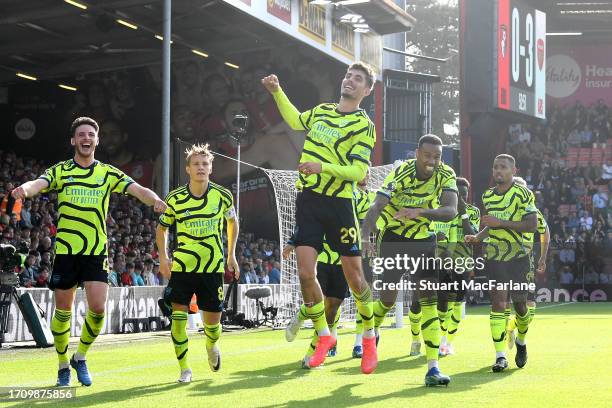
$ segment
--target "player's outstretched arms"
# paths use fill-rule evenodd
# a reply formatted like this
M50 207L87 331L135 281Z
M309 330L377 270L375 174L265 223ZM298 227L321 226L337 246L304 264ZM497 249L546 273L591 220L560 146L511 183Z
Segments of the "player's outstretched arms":
M153 206L155 212L159 213L163 213L166 209L167 206L165 202L158 197L156 193L149 189L142 186L135 182L130 184L127 190L128 193L136 198L143 203L149 206Z
M38 195L41 191L49 186L49 181L42 179L36 179L25 183L14 189L11 194L14 199L21 199L30 198Z
M272 74L265 77L261 80L262 85L271 93L284 120L293 130L306 130L300 119L301 112L292 104L280 86L278 78L276 75Z

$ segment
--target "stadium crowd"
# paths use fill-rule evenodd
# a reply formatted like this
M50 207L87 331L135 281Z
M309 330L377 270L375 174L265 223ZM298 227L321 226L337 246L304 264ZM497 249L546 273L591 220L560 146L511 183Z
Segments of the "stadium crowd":
M47 287L54 257L54 243L57 230L57 195L53 192L24 200L15 200L9 195L13 188L28 180L36 178L43 173L47 166L43 161L19 157L13 152L0 151L0 243L14 245L23 258L23 265L19 270L20 284L25 287ZM156 217L151 208L144 205L131 197L115 195L110 201L109 215L107 219L109 282L111 286L146 286L166 285L167 281L160 275L158 257L155 242ZM241 283L280 283L280 251L277 243L269 240L257 239L250 233L241 233L237 243L238 258L242 267ZM232 281L229 271L226 275L226 282Z
M585 107L579 103L571 106L549 106L547 125L516 124L510 125L506 151L515 156L519 173L535 193L537 206L542 212L549 225L551 237L547 274L539 279L552 279L562 284L612 284L612 209L610 197L612 190L612 109L601 101Z

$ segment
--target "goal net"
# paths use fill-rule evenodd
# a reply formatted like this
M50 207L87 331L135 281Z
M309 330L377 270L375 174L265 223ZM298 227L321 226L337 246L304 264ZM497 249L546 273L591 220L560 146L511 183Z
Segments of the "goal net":
M279 231L280 245L284 246L293 233L295 222L295 203L297 192L295 186L298 175L298 171L288 170L280 170L262 169L270 179L274 189L277 207ZM288 292L283 295L283 304L279 306L279 317L287 322L298 310L302 302L296 259L294 251L288 259L282 259L281 284L284 284ZM368 185L368 190L375 191L379 189L389 172L393 169L394 164L371 167ZM341 321L346 322L354 319L356 311L354 299L350 297L345 300L342 308ZM395 311L390 311L389 316L393 316ZM377 292L373 290L374 297L377 298Z

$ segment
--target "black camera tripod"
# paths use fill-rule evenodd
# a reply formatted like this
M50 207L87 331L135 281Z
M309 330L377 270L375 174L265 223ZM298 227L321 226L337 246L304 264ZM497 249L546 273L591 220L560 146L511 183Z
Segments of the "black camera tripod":
M10 310L13 299L18 302L18 296L16 291L15 286L3 284L0 284L0 347L4 342L5 334L8 330L8 321L10 314Z

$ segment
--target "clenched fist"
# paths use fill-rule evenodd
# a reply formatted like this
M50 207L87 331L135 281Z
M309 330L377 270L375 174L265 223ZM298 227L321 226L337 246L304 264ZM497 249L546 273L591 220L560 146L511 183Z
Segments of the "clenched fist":
M272 74L265 77L261 80L262 85L271 93L278 91L280 87L278 78L276 75Z
M12 190L11 194L14 199L23 199L27 198L27 195L25 189L21 186L18 187Z

